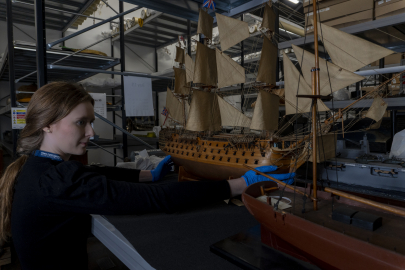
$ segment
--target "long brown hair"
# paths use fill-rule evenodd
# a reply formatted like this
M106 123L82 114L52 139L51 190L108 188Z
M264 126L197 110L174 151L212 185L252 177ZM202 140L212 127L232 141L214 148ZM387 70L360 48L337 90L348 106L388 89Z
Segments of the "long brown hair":
M33 95L28 105L26 117L26 125L21 133L17 143L17 152L21 155L18 159L8 166L0 180L0 240L7 241L11 231L11 214L12 202L14 191L14 184L17 177L23 166L27 160L30 153L35 150L40 148L44 135L43 128L59 121L65 117L79 104L83 102L91 102L94 107L94 100L80 85L66 82L54 82L46 85L37 90Z

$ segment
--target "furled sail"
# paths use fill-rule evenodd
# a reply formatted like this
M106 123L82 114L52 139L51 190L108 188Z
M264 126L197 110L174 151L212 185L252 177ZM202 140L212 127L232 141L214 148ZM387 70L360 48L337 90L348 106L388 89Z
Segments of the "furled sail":
M276 85L276 72L277 72L276 68L277 62L278 50L277 46L272 43L266 35L265 35L263 39L264 40L263 45L261 52L261 56L259 64L258 73L256 79L256 81L264 82L269 84Z
M260 130L273 131L277 130L278 126L279 110L279 103L280 97L274 94L266 92L267 91L260 90L256 102L253 114L252 122L249 129Z
M221 129L221 120L218 102L214 93L207 92L196 90L193 91L193 96L190 107L189 115L186 127L186 130L195 131L217 131Z
M178 94L187 95L189 94L190 88L190 84L186 82L186 70L174 67L175 79L175 88L174 93Z
M311 108L312 99L308 98L297 98L296 95L312 95L312 91L310 87L291 61L283 51L284 80L285 82L285 101L286 115L300 113L310 112ZM325 104L320 100L318 98L318 111L325 111L329 110Z
M395 52L355 36L329 26L324 24L318 23L318 34L334 64L335 64L345 69L353 72L373 62L391 54L395 53Z
M185 53L183 49L179 47L176 46L176 56L175 61L180 63L183 64L185 63Z
M320 72L319 70L320 82L320 94L324 96L328 95L345 87L352 84L365 79L365 78L352 72L346 70L336 65L321 58L319 58L319 64ZM299 64L300 64L303 76L308 83L312 81L311 75L312 76L311 70L314 65L315 59L315 55L307 51L305 51L298 46L292 45L295 54Z
M168 109L169 115L173 120L174 120L180 123L184 123L184 112L182 104L175 96L172 91L168 88L167 87L166 106L167 111Z
M201 43L197 42L197 47L196 58L193 82L196 83L201 83L206 85L210 85L217 86L217 76L216 59L215 50L209 48Z
M186 82L188 83L193 81L194 73L194 62L191 57L187 54L185 54L185 60L186 78Z
M386 111L388 105L380 96L376 96L378 97L375 97L373 102L371 106L367 112L365 116L365 117L370 118L378 122L382 119L384 114Z
M250 118L249 118L238 110L233 106L223 99L217 95L217 98L220 111L221 119L221 126L231 126L246 127L250 127L251 123L251 122Z
M213 24L214 18L212 17L206 12L202 9L200 9L199 12L199 18L198 22L197 31L198 34L202 34L206 37L210 39L212 39L212 34Z
M266 28L273 32L275 32L275 25L276 17L274 12L268 1L265 5L263 17L261 28Z
M221 45L221 50L224 51L245 39L249 37L249 28L248 23L243 21L226 16L216 13L216 15L218 26L219 34Z
M245 83L245 69L237 63L231 58L220 51L220 50L216 48L216 59L218 78L218 88L229 86L234 84Z

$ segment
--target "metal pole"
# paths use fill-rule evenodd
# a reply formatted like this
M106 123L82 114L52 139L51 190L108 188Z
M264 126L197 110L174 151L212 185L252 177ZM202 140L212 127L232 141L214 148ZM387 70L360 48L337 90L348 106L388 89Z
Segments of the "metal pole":
M397 121L397 111L395 110L391 110L390 118L391 122L391 145L394 138L395 133L396 134L397 123L396 119Z
M312 152L313 174L313 197L316 199L313 201L313 205L315 212L317 209L317 156L318 152L317 147L318 149L317 140L317 98L313 98L312 117ZM312 95L320 95L319 68L319 60L318 43L318 39L317 18L318 20L317 11L317 1L313 1L313 9L315 16L313 16L314 34L315 40L314 38L315 60L315 68L311 71L313 72L312 77ZM276 29L278 29L278 24L276 24Z
M187 20L187 51L189 56L191 57L191 21L189 20Z
M245 100L244 93L244 83L241 83L241 112L244 113L243 107L244 105ZM244 69L244 41L241 41L241 65ZM244 16L242 13L241 17L241 21L244 21Z
M120 50L121 72L125 72L125 49L124 20L123 16L120 16L119 20L120 24ZM125 76L121 76L121 92L122 100L121 98L122 112L122 126L125 130L126 125L126 121L125 100L124 77ZM123 154L124 158L129 156L128 155L128 148L127 135L128 134L124 133L122 134L123 138ZM121 0L119 3L119 11L121 14L124 13L124 4Z
M277 7L274 9L273 9L275 13L275 35L277 42L277 46L279 42L279 6L279 2L277 1L276 3L272 3ZM277 83L280 79L279 73L280 67L279 68L280 59L278 55L279 54L277 50L276 72L276 81Z
M111 46L111 57L114 57L114 40L113 42L111 38L110 42ZM115 107L115 90L116 89L112 88L112 95L114 95L112 98L112 103ZM115 146L113 150L114 154L114 165L115 167L117 163L116 150ZM112 112L112 120L114 124L116 120L116 113L114 109ZM113 137L115 140L116 130L113 126ZM114 78L115 75L113 74L111 74L111 78ZM112 67L112 71L114 71L114 67Z
M37 65L36 63L37 69L37 84L39 88L47 84L47 71L46 48L46 40L45 17L45 0L35 0L35 16L36 38L36 57Z
M381 69L385 67L385 59L383 58L379 60L379 68ZM383 81L383 77L380 73L379 78L380 84L383 83L384 79Z
M89 141L90 143L107 152L110 154L114 155L115 160L117 157L121 159L122 160L123 160L125 159L119 156L114 153L111 152L107 150L101 146L97 144L92 141Z
M360 96L360 84L358 81L356 84L356 98L359 98Z
M46 46L49 48L51 48L56 45L64 41L72 38L90 30L102 25L115 19L120 18L120 21L122 17L127 14L137 10L141 8L137 7L137 8L133 8L127 11L121 13L108 19L104 20L100 22L90 26L86 28L76 32L70 35L50 43ZM121 26L121 21L120 24Z
M122 72L105 70L97 69L83 68L66 66L54 65L48 65L48 69L63 70L79 71L85 73L85 72L94 73L117 74L116 75L132 76L149 78L156 79L161 79L170 80L174 79L172 77L158 76L143 73L131 72Z
M11 107L16 107L16 102L15 85L14 78L15 80L14 57L14 47L13 40L14 42L13 33L13 29L12 6L12 0L6 0L6 12L7 32L8 52L8 56L3 57L8 57L9 71L9 83L11 103ZM13 158L17 157L16 156L16 152L18 135L18 130L12 129L13 152Z
M151 149L155 149L154 147L143 141L139 138L130 133L126 130L113 123L107 119L95 112L94 113L96 117L105 122L119 130L127 135L141 143L146 146L150 148Z
M158 91L154 92L156 93L155 98L155 126L159 126L159 106L158 95Z

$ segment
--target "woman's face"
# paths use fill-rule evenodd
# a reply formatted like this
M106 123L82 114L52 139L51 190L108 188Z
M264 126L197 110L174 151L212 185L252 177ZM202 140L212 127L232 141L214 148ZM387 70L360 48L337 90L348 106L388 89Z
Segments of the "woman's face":
M93 105L89 102L83 102L78 105L65 117L59 121L43 129L46 132L40 150L46 151L58 154L65 160L69 159L70 155L83 155L86 151L86 147L90 137L94 137L94 131L91 125L95 118Z

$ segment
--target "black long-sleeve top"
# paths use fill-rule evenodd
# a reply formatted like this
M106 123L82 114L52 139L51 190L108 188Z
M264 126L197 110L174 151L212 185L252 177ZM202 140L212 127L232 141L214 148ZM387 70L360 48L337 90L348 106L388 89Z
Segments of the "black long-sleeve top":
M145 184L139 183L139 171L114 167L104 168L85 166L75 161L57 161L46 158L30 156L25 164L16 181L12 207L11 222L12 237L16 251L23 269L77 269L87 269L87 261L86 240L91 228L91 218L89 214L133 214L137 215L154 212L161 212L172 213L186 206L222 200L230 197L230 188L227 181L209 182L194 182L158 184Z

